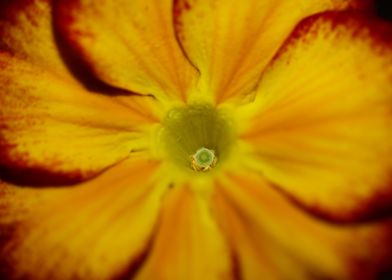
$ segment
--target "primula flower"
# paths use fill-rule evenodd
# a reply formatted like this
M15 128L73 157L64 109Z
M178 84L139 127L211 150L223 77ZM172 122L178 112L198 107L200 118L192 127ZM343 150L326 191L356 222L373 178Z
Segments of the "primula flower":
M2 0L0 31L0 152L1 182L0 189L0 279L138 279L155 280L246 279L387 279L392 257L391 213L392 201L392 30L390 25L372 17L370 1L318 0L265 1L247 0L134 0L130 1L88 0Z

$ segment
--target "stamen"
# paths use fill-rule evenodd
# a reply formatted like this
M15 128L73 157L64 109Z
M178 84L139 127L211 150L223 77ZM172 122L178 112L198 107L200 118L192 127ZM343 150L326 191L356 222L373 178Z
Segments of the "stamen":
M204 147L202 147L196 151L196 153L191 156L191 161L192 169L196 171L208 171L216 165L217 159L216 155L214 150L211 150Z

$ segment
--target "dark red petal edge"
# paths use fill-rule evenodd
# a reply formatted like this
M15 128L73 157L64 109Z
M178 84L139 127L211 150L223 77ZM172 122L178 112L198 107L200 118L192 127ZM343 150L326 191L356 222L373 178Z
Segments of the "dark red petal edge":
M55 171L50 169L51 166L46 166L39 164L32 164L27 161L23 155L19 155L17 156L12 152L13 146L8 144L2 137L0 127L0 182L3 181L19 186L40 187L67 186L71 186L96 177L129 157L129 155L109 165L98 170L82 170L59 171ZM12 154L12 159L10 156Z
M358 255L352 256L347 259L348 270L350 278L348 279L357 280L391 280L392 272L392 219L391 217L382 221L355 225L356 224L345 225L329 224L330 227L347 227L347 229L352 229L369 226L380 227L378 234L374 234L373 238L366 240L372 245L374 256L372 259ZM245 224L252 224L252 217L243 213L240 206L229 197L223 194L225 201L229 204L231 208L242 221ZM309 267L307 263L298 260L298 264L302 266L310 279L335 280L324 276L315 268ZM235 250L232 248L233 255L237 266L235 270L238 277L233 279L241 279L241 267ZM350 257L350 247L344 247L342 253ZM358 240L358 246L361 246L361 240Z
M312 44L312 34L316 35L318 31L317 23L328 23L332 32L339 27L346 26L350 27L354 38L360 39L365 35L372 39L372 49L380 55L387 51L391 52L392 46L392 24L375 17L354 11L344 11L342 12L330 11L311 16L301 21L279 50L272 60L270 64L272 64L280 58L285 53L290 51L298 42ZM390 179L382 189L383 190L376 193L365 202L352 212L340 212L333 209L329 210L324 208L320 205L307 205L278 185L273 186L286 197L295 204L311 215L330 222L337 223L359 223L384 219L392 216L392 169Z
M68 29L74 20L70 11L78 6L78 0L52 0L52 6L53 30L56 42L61 56L70 71L81 83L85 85L88 90L102 94L113 95L139 95L138 93L132 92L126 89L119 88L108 84L97 77L94 73L93 67L90 64L86 59L86 54L84 50L79 47L77 40Z

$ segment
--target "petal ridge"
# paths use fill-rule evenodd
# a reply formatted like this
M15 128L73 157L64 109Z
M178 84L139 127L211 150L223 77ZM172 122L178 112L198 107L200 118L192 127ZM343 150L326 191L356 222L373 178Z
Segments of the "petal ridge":
M392 162L385 155L392 154L392 146L388 141L392 136L392 96L389 89L392 83L392 28L390 24L357 12L347 11L343 12L327 12L315 15L302 21L285 43L263 74L259 87L255 103L245 109L254 114L241 137L252 145L259 164L256 168L287 196L291 196L292 201L320 217L326 218L331 221L344 223L368 221L374 219L383 219L391 213L392 190L391 185Z

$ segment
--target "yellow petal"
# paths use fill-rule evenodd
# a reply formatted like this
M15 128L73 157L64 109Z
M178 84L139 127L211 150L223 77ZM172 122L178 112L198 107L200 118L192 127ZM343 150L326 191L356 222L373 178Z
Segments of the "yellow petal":
M269 0L265 1L251 0L236 1L208 0L179 0L174 3L176 29L180 42L194 65L200 70L201 74L199 95L213 95L215 100L219 103L231 98L242 98L254 89L263 69L271 59L282 43L299 21L308 15L331 9L342 9L359 1L340 1L321 0L317 1L299 0L283 1Z
M56 17L56 26L69 43L83 58L97 77L111 85L144 94L152 94L162 99L174 97L185 101L188 88L195 77L196 73L183 54L176 40L172 20L172 1L166 0L145 1L141 0L131 1L87 0L57 1L55 5Z
M367 219L389 212L392 200L391 183L392 155L392 47L392 27L349 12L331 12L309 18L301 23L281 50L270 67L266 70L258 89L256 102L246 109L248 114L255 113L248 122L249 126L242 137L252 145L253 152L257 158L258 170L268 179L296 202L316 214L338 221L349 221Z
M273 280L288 279L304 280L313 279L376 279L380 272L391 264L390 258L392 254L388 245L392 236L391 220L376 224L362 225L354 225L347 227L341 227L323 222L308 215L289 202L277 191L257 175L248 173L227 174L226 180L221 180L217 185L213 209L217 219L228 239L230 245L238 259L240 275L240 279L248 280L261 279L269 279Z
M209 280L230 279L230 271L229 255L221 234L215 223L212 219L206 200L190 190L187 186L178 186L171 190L165 199L159 224L154 242L149 256L135 279L138 280L197 280L204 279Z
M162 194L166 187L154 173L158 166L155 162L148 161L142 158L124 161L93 180L70 188L37 189L0 185L1 194L0 227L2 235L9 239L2 247L0 257L1 267L9 269L7 279L67 280L80 279L113 279L121 275L126 276L132 266L144 252L150 239L158 214ZM7 232L7 228L12 230Z
M153 116L147 101L150 97L124 97L120 100L102 95L89 93L77 86L48 73L43 69L31 65L4 53L0 53L0 83L2 87L0 94L0 165L2 175L14 179L17 184L39 184L43 182L50 184L63 184L66 177L68 183L93 175L105 168L128 156L133 150L148 149L150 144L147 137L145 126L156 122ZM128 99L127 104L124 99ZM142 99L147 99L145 103Z
M72 79L70 74L63 61L57 45L52 26L52 14L50 1L44 0L16 0L14 1L3 1L0 5L0 48L16 55L30 62L58 75Z

